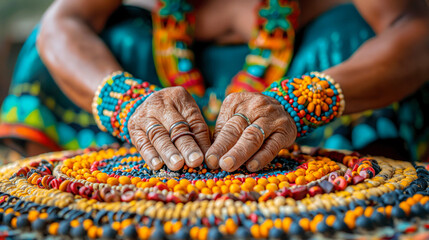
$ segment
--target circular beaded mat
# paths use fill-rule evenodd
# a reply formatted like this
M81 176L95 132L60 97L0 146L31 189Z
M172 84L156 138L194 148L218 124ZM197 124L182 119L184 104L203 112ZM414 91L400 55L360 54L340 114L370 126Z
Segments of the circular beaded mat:
M184 168L176 173L165 168L151 172L135 148L124 148L87 149L76 152L61 152L42 155L0 167L0 238L25 239L39 238L52 239L82 238L131 239L283 239L288 237L294 239L360 239L365 238L395 239L399 237L429 238L429 193L428 189L429 173L424 167L407 162L378 157L361 156L357 153L346 153L316 149L303 150L298 145L280 151L276 159L260 172L250 173L242 169L232 173L216 170L209 170L203 166L199 168Z

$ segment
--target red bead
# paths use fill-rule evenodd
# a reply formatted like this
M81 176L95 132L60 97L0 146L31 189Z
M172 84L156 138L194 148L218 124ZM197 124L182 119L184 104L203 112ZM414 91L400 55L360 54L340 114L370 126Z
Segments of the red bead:
M335 189L339 191L344 190L347 186L347 182L345 178L341 176L340 176L336 178L333 182Z

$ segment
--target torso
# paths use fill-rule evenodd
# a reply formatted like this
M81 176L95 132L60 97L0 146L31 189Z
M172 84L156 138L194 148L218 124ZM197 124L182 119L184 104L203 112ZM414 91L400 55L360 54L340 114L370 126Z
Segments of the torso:
M201 1L195 0L196 4L196 29L195 33L198 40L205 41L211 41L217 43L229 44L238 43L245 43L249 41L254 25L256 17L256 13L255 9L260 0L209 0ZM300 0L301 13L299 21L301 26L305 26L309 22L324 12L338 5L350 1L346 0Z

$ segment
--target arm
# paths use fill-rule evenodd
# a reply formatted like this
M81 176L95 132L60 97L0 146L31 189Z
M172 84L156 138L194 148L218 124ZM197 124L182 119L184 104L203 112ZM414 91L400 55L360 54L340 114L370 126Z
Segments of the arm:
M59 0L54 2L43 18L41 30L37 43L41 57L61 89L72 101L85 110L91 112L91 105L95 92L105 77L115 71L122 70L112 54L102 41L97 35L103 28L108 18L112 13L121 4L121 0L88 0ZM181 168L185 162L192 167L197 167L202 163L204 154L210 145L210 138L208 128L194 100L188 92L180 87L163 89L148 97L129 118L128 124L130 140L136 147L152 169L160 169L165 162L170 169L177 170ZM186 121L189 126L181 125L170 132L172 136L188 133L173 143L170 138L168 129L179 121ZM150 126L158 126L152 130L148 131ZM196 136L191 137L188 132Z
M63 92L76 104L87 111L91 113L91 103L95 92L104 77L115 71L122 69L108 49L102 41L97 35L103 28L108 18L115 9L121 4L121 0L113 0L109 1L97 0L88 1L82 0L75 0L71 1L63 0L54 2L45 14L42 20L40 33L37 40L37 46L41 57L53 77Z
M331 76L340 84L345 96L346 104L345 114L358 112L369 109L379 108L400 100L413 93L428 79L429 73L429 8L424 1L389 0L377 1L355 0L356 5L361 14L376 32L377 36L363 44L350 59L335 67L329 69L324 72Z

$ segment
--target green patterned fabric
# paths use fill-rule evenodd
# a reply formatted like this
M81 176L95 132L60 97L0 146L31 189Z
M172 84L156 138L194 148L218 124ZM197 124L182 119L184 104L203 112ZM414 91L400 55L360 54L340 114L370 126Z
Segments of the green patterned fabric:
M37 26L24 45L17 62L9 97L4 101L1 112L2 123L22 124L41 131L65 149L74 149L109 144L117 141L108 134L98 130L90 114L77 107L60 90L41 61L35 43L39 30ZM393 140L402 149L406 152L406 158L415 160L422 159L427 160L429 128L428 119L423 112L429 103L427 86L412 96L401 102L385 108L354 115L342 117L329 125L318 129L308 137L298 140L302 144L338 149L363 149L376 142ZM351 4L345 4L334 8L321 15L297 33L294 57L286 76L293 76L312 71L321 71L345 61L367 40L375 35ZM122 6L112 15L100 36L126 71L141 79L160 85L157 77L152 55L152 26L150 12L136 7ZM245 58L249 51L247 45L222 46L198 42L193 46L197 65L204 77L207 91L203 98L195 98L210 125L214 125L215 121L207 112L209 101L220 103L224 97L224 92L234 75L242 68Z

